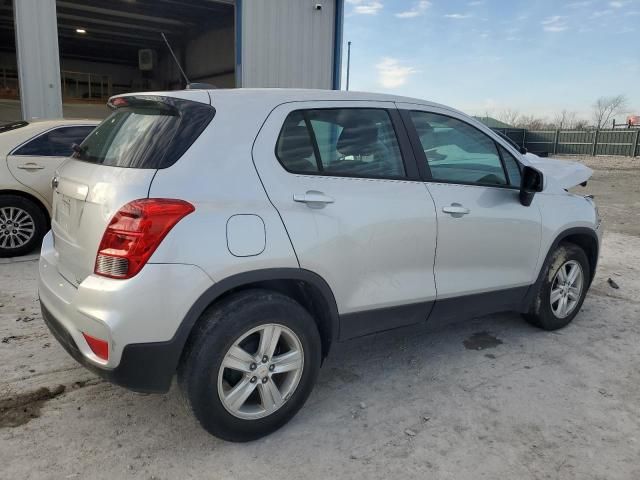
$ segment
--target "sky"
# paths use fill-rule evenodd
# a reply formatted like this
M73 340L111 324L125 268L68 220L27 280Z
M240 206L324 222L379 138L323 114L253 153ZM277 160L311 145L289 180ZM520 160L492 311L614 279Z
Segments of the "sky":
M626 94L632 112L640 114L640 0L345 0L343 67L343 89L345 85L347 52L345 43L351 40L350 90L382 92L421 98L449 105L471 114L496 116L509 109L525 114L550 118L563 109L577 112L579 117L590 119L592 105L598 97Z

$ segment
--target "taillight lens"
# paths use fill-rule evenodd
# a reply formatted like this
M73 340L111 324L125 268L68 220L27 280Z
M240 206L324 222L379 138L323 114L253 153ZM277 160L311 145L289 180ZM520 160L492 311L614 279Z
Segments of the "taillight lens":
M104 234L98 250L95 266L95 273L109 278L126 279L135 276L147 262L168 232L183 218L195 210L194 206L182 200L149 198L132 201L121 208L111 220Z

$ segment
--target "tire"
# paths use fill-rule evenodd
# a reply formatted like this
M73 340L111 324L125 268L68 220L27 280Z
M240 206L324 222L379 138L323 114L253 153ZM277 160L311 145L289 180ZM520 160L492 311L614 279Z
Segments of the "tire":
M39 206L31 200L15 195L0 195L0 257L13 257L30 253L38 247L48 229L48 219Z
M590 284L590 266L585 252L579 247L570 243L561 243L549 257L544 267L544 275L539 284L538 290L529 311L523 315L526 320L533 325L545 330L556 330L564 327L570 323L579 312ZM572 287L563 286L563 278L567 279L567 272L572 272L573 266L578 266L581 277L581 282L578 294L576 284ZM563 295L567 298L567 311L562 310L562 299L556 300L558 294ZM552 301L552 291L554 295L554 301Z
M254 289L236 293L207 309L191 334L178 368L178 382L187 404L204 429L216 437L233 442L244 442L254 440L274 432L288 422L305 403L317 380L321 359L321 341L315 321L302 306L287 296L267 290ZM241 363L246 373L222 365L230 349L237 345L254 357L248 371L246 361ZM272 356L266 364L260 357L260 340L269 336L266 329L281 328L278 343ZM277 359L284 359L282 351L297 359L295 365L301 364L300 369L281 373L272 373L269 369L285 365ZM254 390L238 409L232 406L232 389L239 386L249 390L252 383ZM276 410L268 411L266 404L274 408L277 402L264 400L267 391L276 386L281 395L285 391L283 403ZM239 340L252 331L254 332L238 344Z

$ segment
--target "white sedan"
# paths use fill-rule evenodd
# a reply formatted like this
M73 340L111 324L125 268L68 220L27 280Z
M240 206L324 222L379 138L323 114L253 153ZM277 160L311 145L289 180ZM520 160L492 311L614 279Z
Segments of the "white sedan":
M81 143L100 121L98 120L47 120L31 122L17 122L0 125L0 257L22 255L35 249L48 229L51 217L52 199L51 181L55 171L65 159L73 153L72 145Z

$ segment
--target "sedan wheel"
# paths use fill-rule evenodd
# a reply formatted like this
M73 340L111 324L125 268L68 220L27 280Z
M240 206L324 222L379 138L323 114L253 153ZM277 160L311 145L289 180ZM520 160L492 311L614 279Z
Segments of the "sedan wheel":
M31 215L20 207L6 206L0 209L0 248L7 249L15 249L23 247L33 239L36 229L35 222Z

